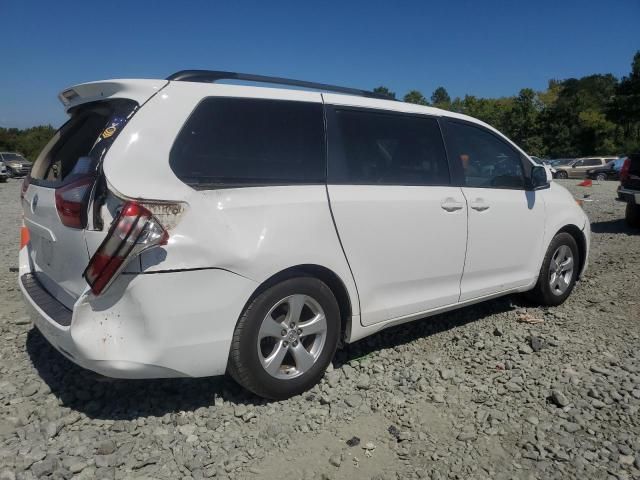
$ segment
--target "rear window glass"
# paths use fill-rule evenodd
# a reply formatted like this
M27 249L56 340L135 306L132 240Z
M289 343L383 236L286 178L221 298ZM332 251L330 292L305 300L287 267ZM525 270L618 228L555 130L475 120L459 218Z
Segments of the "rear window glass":
M82 174L89 173L94 170L137 107L137 103L130 100L112 100L103 102L90 103L81 106L72 113L71 119L58 130L52 139L45 147L34 164L31 174L32 180L45 182L53 185L61 183L74 174Z
M257 99L211 97L201 102L181 129L170 154L170 166L179 179L195 188L210 188L261 185L323 183L326 176L323 117L322 105L318 103Z

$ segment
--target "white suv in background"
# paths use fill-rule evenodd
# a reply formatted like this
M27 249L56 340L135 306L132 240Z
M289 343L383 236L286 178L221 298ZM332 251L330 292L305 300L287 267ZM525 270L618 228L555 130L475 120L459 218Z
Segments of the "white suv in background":
M546 171L494 128L472 118L433 108L379 98L371 92L277 78L209 71L182 71L164 80L114 80L76 85L59 95L71 117L42 151L22 189L25 228L20 255L20 287L35 312L35 325L58 351L81 366L112 377L135 378L220 375L228 371L243 386L268 398L286 398L318 383L340 343L351 343L385 328L509 293L525 292L542 305L558 305L566 299L587 263L590 234L588 218L565 189L547 180ZM213 83L226 79L305 87L306 91Z

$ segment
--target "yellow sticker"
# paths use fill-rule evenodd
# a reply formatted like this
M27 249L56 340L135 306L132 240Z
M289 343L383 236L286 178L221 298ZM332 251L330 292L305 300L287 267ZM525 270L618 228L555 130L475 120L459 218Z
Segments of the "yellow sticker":
M109 126L103 131L102 135L101 135L103 139L106 139L112 136L116 131L116 127L114 126Z

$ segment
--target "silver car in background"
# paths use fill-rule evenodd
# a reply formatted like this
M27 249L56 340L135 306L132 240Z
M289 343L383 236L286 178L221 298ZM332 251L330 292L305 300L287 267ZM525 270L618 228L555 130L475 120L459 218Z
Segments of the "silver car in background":
M8 175L12 177L23 177L29 175L33 164L21 154L16 152L0 152L0 161L4 163Z
M6 182L8 177L8 173L5 165L4 162L0 161L0 183L4 183Z

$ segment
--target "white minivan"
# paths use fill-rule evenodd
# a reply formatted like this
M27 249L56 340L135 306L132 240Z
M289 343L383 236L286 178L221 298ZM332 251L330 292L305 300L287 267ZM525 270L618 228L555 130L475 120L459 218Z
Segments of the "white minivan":
M81 84L59 94L70 117L40 154L22 188L24 223L19 260L19 283L28 305L33 308L35 325L56 349L77 364L104 375L123 378L196 377L229 373L242 385L261 396L278 399L301 393L320 381L338 346L358 340L385 328L510 293L524 292L541 305L558 305L567 298L587 263L590 238L589 220L565 188L547 180L546 172L499 132L478 120L448 111L380 98L372 92L278 78L213 71L182 71L164 80L112 80ZM258 82L287 88L257 87Z

